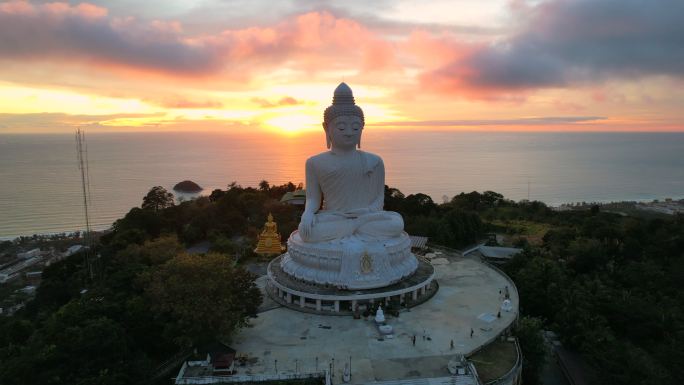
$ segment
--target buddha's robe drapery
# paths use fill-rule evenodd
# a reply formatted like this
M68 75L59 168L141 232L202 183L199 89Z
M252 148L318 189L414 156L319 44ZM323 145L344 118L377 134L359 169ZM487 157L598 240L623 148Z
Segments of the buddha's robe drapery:
M375 155L360 151L356 151L349 157L343 158L330 152L330 157L337 157L342 158L335 162L322 162L313 166L319 168L315 171L324 199L323 208L318 213L351 214L357 210L377 211L381 210L384 198L384 166L381 158Z
M322 153L307 160L307 185L317 183L323 196L323 208L316 213L311 235L304 241L315 242L336 239L354 234L373 239L391 238L400 234L403 229L403 220L398 213L383 211L385 174L382 159L376 155L361 151L356 151L346 156L337 155L333 152Z

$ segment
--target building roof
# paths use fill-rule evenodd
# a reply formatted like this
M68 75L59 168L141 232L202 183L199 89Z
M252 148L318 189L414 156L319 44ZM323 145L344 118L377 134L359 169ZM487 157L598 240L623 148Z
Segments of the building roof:
M217 369L228 368L230 367L235 357L236 351L230 347L220 342L215 342L208 345L204 348L209 355L210 359L210 363Z
M301 204L305 203L306 197L306 190L302 189L303 190L296 190L292 192L288 192L284 194L280 201L282 203Z
M79 244L75 245L73 245L69 247L65 253L66 256L70 256L80 251L84 248L84 246Z
M425 248L428 241L428 237L416 236L410 236L411 246L411 248L421 248L419 249Z
M204 254L209 252L211 248L212 245L210 241L201 241L191 246L186 249L186 252L190 254Z
M509 259L523 250L518 248L503 247L481 246L480 245L479 250L482 255L487 258L502 259Z

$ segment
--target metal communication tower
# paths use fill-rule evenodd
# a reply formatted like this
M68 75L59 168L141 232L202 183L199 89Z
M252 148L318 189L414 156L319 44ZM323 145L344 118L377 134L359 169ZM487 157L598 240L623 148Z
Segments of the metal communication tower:
M89 209L91 198L90 194L89 171L88 166L87 145L85 139L85 133L79 128L77 128L75 137L76 139L78 165L81 175L81 180L85 221L85 229L84 236L85 246L84 261L91 280L94 278L94 272L93 259L91 254L93 244L90 224Z

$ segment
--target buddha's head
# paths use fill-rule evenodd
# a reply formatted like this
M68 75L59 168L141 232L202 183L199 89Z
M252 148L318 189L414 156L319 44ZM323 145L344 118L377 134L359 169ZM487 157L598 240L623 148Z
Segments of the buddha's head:
M360 145L361 134L365 123L362 109L356 105L351 88L344 81L335 89L332 105L327 108L324 113L324 118L323 127L326 133L326 140L328 148L350 149Z

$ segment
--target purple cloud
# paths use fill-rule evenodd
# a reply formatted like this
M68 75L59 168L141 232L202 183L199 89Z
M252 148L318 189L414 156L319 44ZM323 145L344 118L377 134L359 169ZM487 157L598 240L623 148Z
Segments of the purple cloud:
M221 63L219 55L213 47L200 44L194 44L181 38L173 23L156 22L145 24L131 18L115 18L107 15L107 10L93 5L82 4L74 7L64 3L56 3L33 5L27 2L10 2L0 4L0 58L9 59L37 59L47 57L60 57L64 59L91 60L101 62L161 70L169 72L193 74L218 69Z
M453 88L462 87L481 89L521 89L562 86L616 78L632 78L653 75L664 75L680 77L684 74L684 23L682 19L684 4L681 0L552 0L533 6L520 6L513 12L522 22L522 28L509 39L481 47L466 58L452 63L424 76L424 80L432 83L441 82L452 82Z

